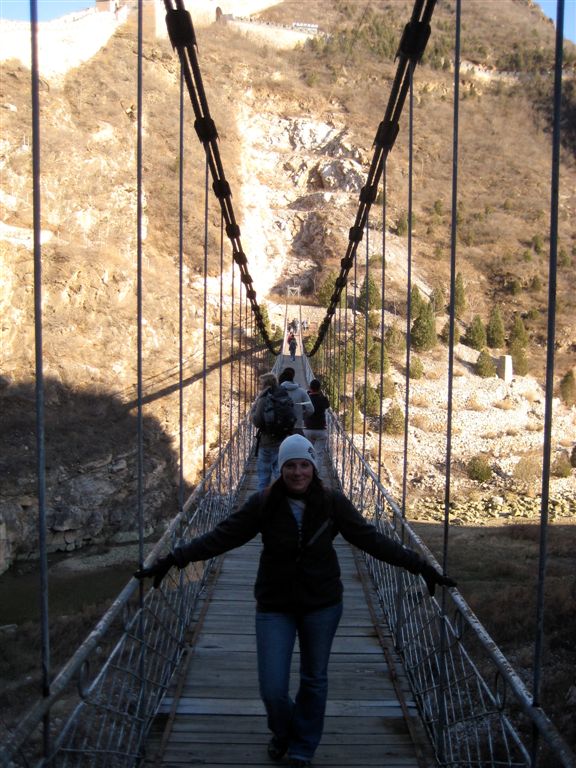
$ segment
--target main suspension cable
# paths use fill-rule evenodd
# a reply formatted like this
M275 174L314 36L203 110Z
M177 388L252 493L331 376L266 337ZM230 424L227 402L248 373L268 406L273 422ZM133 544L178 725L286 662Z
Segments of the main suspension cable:
M225 222L225 231L231 242L234 262L238 265L247 296L258 328L267 347L275 356L281 352L275 348L269 336L260 307L257 302L252 278L248 271L246 254L244 253L240 237L240 228L236 221L231 199L232 195L230 186L225 176L217 142L218 134L215 123L210 114L197 57L195 32L190 14L184 7L183 0L175 0L176 7L172 7L172 0L164 0L168 33L173 47L178 54L195 116L194 126L199 139L205 148L208 167L213 181L213 191L219 202Z

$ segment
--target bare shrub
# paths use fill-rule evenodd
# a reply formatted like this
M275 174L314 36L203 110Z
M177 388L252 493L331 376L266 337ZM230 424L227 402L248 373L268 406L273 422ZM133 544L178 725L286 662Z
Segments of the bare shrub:
M472 394L467 400L465 406L466 409L478 412L482 412L486 410L486 405L479 401L476 394Z
M540 481L542 469L542 462L540 454L529 454L520 458L513 470L512 475L513 479L521 486L529 490L533 490Z
M426 396L421 394L414 394L410 399L410 404L415 407L424 408L430 408L430 402Z
M511 410L515 408L515 404L510 398L506 397L504 399L494 403L494 407L498 408L502 410Z

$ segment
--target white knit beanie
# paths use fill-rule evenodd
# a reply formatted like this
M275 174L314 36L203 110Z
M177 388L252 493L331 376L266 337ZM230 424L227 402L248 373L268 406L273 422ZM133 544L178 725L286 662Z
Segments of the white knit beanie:
M304 459L310 461L317 471L318 469L316 459L316 455L312 444L303 436L296 434L284 439L279 448L278 459L278 466L280 470L287 461L295 459Z

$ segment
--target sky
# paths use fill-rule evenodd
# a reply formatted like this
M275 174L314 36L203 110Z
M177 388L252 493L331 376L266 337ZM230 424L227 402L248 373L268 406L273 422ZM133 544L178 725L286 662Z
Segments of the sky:
M38 20L43 21L50 20L80 10L93 7L95 3L88 0L37 0L37 6ZM13 19L29 19L30 4L28 0L0 0L0 18ZM565 0L564 36L576 43L576 0ZM557 0L536 0L546 15L555 20ZM498 0L486 0L486 2L498 2Z

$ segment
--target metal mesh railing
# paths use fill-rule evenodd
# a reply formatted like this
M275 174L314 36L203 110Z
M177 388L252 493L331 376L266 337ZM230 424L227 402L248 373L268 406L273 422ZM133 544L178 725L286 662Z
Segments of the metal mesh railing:
M392 632L424 724L435 750L438 765L453 768L473 768L528 767L534 765L531 754L534 731L538 732L540 746L539 765L557 768L575 766L573 755L543 711L531 705L531 695L506 659L458 592L444 590L439 598L429 598L424 581L420 577L364 555L382 609ZM358 509L384 533L419 551L439 568L435 558L402 516L399 506L388 494L336 419L330 415L329 442L334 468L344 491Z
M4 766L48 765L93 767L100 766L124 768L138 762L144 737L181 657L191 629L196 607L212 571L211 563L191 565L179 572L174 568L157 589L150 589L144 594L136 580L131 580L74 655L53 681L50 696L42 700L30 711L0 750L0 764ZM149 560L170 548L176 540L205 533L230 512L236 500L253 440L253 426L244 420L179 515L150 553ZM42 725L49 721L51 752L43 757Z

